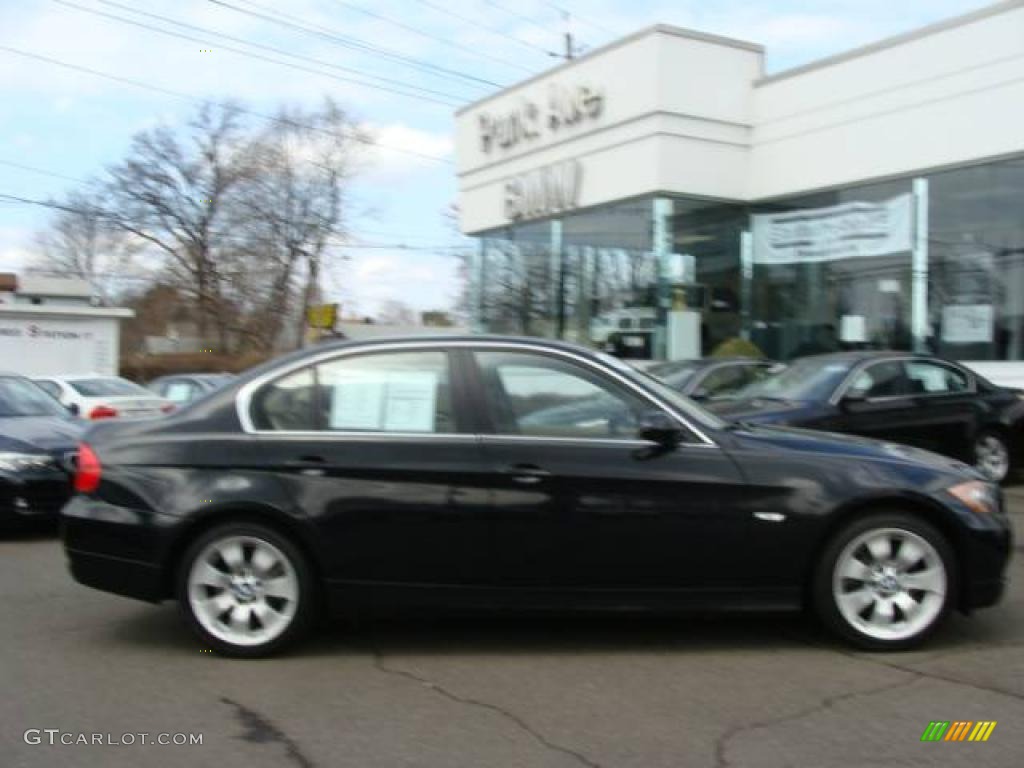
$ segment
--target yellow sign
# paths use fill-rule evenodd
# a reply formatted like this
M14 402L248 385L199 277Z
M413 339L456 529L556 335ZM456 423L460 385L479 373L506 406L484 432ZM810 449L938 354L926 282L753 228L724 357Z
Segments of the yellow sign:
M338 304L329 304L315 305L308 308L307 313L307 323L310 328L325 329L329 330L334 328L338 312Z

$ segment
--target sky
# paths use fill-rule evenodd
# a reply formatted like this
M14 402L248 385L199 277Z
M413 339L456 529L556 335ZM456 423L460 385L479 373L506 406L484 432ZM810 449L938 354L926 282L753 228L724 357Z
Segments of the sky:
M200 99L235 99L254 112L272 112L281 104L313 107L329 95L375 134L379 145L363 154L346 216L351 243L325 282L326 299L341 302L346 313L373 314L391 299L420 310L450 307L458 292L454 251L470 242L456 233L445 212L456 200L453 154L453 115L456 108L555 65L567 23L578 45L590 50L653 23L667 23L766 45L766 70L773 73L988 5L984 0L491 0L135 0L0 0L0 193L41 200L56 198L124 157L134 134L162 123L179 126L190 117ZM33 235L48 224L48 209L0 199L0 271L19 271L33 255Z

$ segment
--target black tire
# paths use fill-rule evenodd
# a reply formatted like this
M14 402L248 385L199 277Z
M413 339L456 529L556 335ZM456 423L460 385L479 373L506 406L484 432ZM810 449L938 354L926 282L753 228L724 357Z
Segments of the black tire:
M313 625L317 614L317 586L312 569L306 557L293 541L272 528L257 523L238 521L217 526L205 532L189 545L178 564L175 580L175 594L187 623L200 640L203 646L225 656L244 658L255 658L269 656L280 652L306 635ZM265 642L255 642L251 644L239 644L214 634L204 626L190 599L190 575L197 559L214 543L238 537L268 544L286 558L294 576L296 600L286 626L280 633Z
M929 523L917 516L897 511L880 511L856 519L845 525L824 547L815 570L811 587L814 607L818 616L828 629L851 644L866 650L883 651L905 650L919 646L940 626L956 602L959 571L953 548L942 533ZM867 633L856 626L843 615L833 588L833 579L838 560L853 542L869 532L885 530L906 532L927 542L940 560L945 572L945 592L932 598L932 605L941 606L933 619L909 636L898 638L880 638ZM874 602L869 613L873 619ZM924 590L913 590L917 594Z
M1011 477L1013 473L1011 448L1006 435L998 429L985 428L977 434L973 445L974 465L980 471L992 482L1003 484ZM987 450L991 451L996 446L1005 456L1005 470L997 473L992 471L992 466L986 466L983 457L983 452Z

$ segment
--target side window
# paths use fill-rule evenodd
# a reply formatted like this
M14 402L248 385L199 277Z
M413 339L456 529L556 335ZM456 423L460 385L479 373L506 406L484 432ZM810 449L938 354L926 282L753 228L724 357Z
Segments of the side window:
M651 408L644 400L598 374L583 367L551 357L531 353L477 352L476 357L481 369L489 408L499 434L545 437L614 438L632 439L636 436L639 414Z
M965 373L950 367L935 363L919 361L907 361L905 365L911 392L915 394L940 394L964 392L969 390L970 386L969 378Z
M845 394L867 398L874 398L898 396L906 394L906 390L904 384L902 364L897 361L887 361L868 366L858 374Z
M743 367L736 365L729 365L717 368L709 372L698 388L707 396L711 397L733 391L743 385L746 380Z
M250 408L250 417L256 429L267 430L309 431L316 428L314 416L315 393L315 382L312 368L305 368L272 381L259 389L253 397Z
M452 433L457 431L452 412L449 366L447 353L439 351L385 352L343 357L318 365L317 370L320 393L320 422L326 430L390 432Z

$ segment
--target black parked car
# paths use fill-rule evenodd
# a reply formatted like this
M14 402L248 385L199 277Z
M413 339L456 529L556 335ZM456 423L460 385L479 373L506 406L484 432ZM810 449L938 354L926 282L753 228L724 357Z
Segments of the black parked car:
M782 369L783 365L769 360L740 357L718 358L709 357L700 359L664 362L648 367L646 372L658 378L681 393L695 400L702 401L731 394Z
M159 421L96 424L80 448L75 498L63 509L62 530L73 576L85 585L152 601L175 598L205 645L227 654L251 656L274 652L306 631L321 606L352 613L415 605L465 609L662 610L814 606L828 624L854 643L873 648L905 647L921 641L950 609L973 610L999 600L1011 539L1000 491L968 465L909 448L800 430L733 426L615 358L565 344L513 338L448 337L345 343L306 350L255 369L219 391ZM605 417L570 407L580 401L608 403Z
M84 428L60 403L28 379L17 375L0 374L0 527L8 528L31 521L55 521L60 509L71 495L69 470Z
M760 424L790 425L852 434L893 441L931 450L975 465L989 479L1002 483L1020 460L1024 430L1024 392L997 386L958 364L932 357L898 352L859 351L814 356L800 359L782 372L737 392L734 400L713 404L712 409L725 418Z

